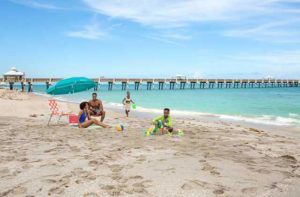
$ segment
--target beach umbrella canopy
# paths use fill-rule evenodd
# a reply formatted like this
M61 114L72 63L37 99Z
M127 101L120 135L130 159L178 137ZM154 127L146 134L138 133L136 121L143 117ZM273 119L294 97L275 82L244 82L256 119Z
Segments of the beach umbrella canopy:
M57 95L67 94L79 92L88 90L95 87L96 85L96 83L94 81L84 77L72 77L74 78L69 78L58 81L54 86L50 87L47 91L48 94Z

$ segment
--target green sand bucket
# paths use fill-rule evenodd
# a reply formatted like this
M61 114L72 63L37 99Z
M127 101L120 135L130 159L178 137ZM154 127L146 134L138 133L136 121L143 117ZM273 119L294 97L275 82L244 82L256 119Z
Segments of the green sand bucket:
M136 106L135 102L133 105L132 103L132 109L134 109L135 110L137 106Z
M178 136L183 136L184 134L185 133L181 130L178 130L177 135Z

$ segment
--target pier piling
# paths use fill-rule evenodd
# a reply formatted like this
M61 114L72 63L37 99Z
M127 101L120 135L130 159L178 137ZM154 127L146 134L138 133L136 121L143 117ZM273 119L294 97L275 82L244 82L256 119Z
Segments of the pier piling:
M258 84L258 88L261 88L261 82L256 83Z
M159 90L163 90L164 88L164 82L159 82Z
M234 82L233 84L233 88L238 88L239 86L239 82Z
M25 90L25 85L23 81L21 83L21 89L23 93Z
M170 82L170 90L174 90L175 88L175 82Z
M135 82L135 90L139 90L140 82Z
M147 82L147 90L152 90L152 87L153 83L151 82Z
M218 88L223 88L223 82L218 82Z
M191 82L190 85L190 89L195 89L196 83L197 82Z
M122 90L126 90L127 88L127 82L122 82Z
M113 82L108 82L108 90L111 91L112 91L113 87Z
M32 82L28 82L28 92L32 92L33 91L32 88Z
M180 89L185 89L186 82L180 82Z
M205 88L205 84L207 83L204 82L200 82L200 89L204 89Z
M9 89L12 90L13 90L14 82L9 82Z

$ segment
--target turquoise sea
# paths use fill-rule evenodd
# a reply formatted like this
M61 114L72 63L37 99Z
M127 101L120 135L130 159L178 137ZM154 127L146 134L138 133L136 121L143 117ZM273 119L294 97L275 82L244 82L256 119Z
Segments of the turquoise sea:
M221 118L228 119L242 120L266 124L283 125L300 125L300 87L286 88L251 88L229 89L202 89L168 90L168 86L163 90L146 90L146 84L139 90L135 92L133 83L129 87L133 99L138 105L138 111L151 112L160 112L162 108L167 107L171 108L172 112L178 114L185 114L194 116L201 115L216 115ZM99 98L103 100L110 107L122 108L121 102L124 97L126 92L121 90L121 85L114 85L114 90L109 92L106 84L101 84L97 92ZM80 102L85 100L89 100L93 91L90 91L74 94L59 96L59 99L75 102ZM45 93L45 85L34 85L33 90L38 93Z

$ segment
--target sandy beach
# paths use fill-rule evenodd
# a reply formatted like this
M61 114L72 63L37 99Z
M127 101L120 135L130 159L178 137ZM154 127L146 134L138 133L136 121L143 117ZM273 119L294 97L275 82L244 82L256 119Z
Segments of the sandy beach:
M300 196L300 131L296 128L292 129L276 128L265 128L254 125L246 125L218 120L211 121L198 119L194 117L174 119L175 127L184 129L185 135L180 137L168 135L145 137L142 132L149 127L151 119L136 116L126 119L125 115L108 109L105 122L111 125L122 123L127 130L123 133L118 133L114 128L110 129L95 128L89 129L80 129L68 125L67 120L64 116L58 124L55 119L51 125L47 126L49 111L47 102L48 98L31 94L14 91L0 90L0 106L1 110L0 125L0 196L81 196L85 197L108 196L262 196ZM66 112L79 113L77 104L59 102L60 108Z

